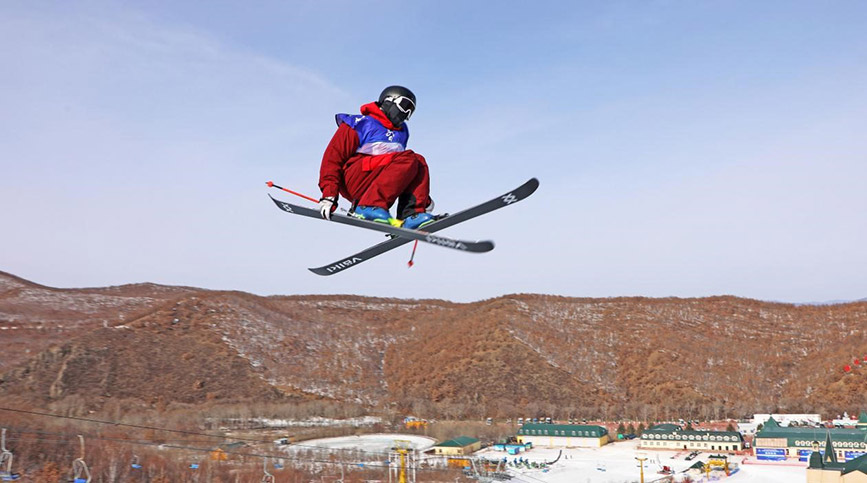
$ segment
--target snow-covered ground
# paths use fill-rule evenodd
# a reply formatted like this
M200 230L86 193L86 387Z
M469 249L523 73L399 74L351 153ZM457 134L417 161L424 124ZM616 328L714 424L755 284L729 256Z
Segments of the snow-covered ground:
M707 461L709 453L702 453L690 462L684 459L690 452L658 451L646 451L637 449L638 442L634 440L606 445L601 448L576 448L564 449L562 457L544 473L542 469L516 469L508 467L516 482L575 483L613 483L638 482L640 478L637 456L648 459L644 462L644 481L649 483L665 477L657 472L663 466L669 466L677 473L684 471L697 461ZM718 481L737 483L788 483L806 481L805 466L783 466L748 464L740 464L745 456L734 456L729 460L739 464L739 470L727 479L721 472L711 472L711 478L722 476ZM535 448L518 456L533 462L550 462L557 458L560 449ZM487 459L501 459L507 454L488 448L474 454ZM508 461L512 461L516 456L508 456Z
M610 444L600 448L574 448L564 449L561 458L546 471L539 469L516 469L511 466L507 467L515 482L530 483L613 483L638 482L640 477L637 456L645 458L644 481L648 483L664 478L657 472L663 466L668 466L678 473L682 472L698 461L707 461L709 453L702 453L695 459L686 462L687 451L644 451L637 448L638 440ZM413 448L424 451L436 444L433 439L415 435L395 434L374 434L303 441L286 448L288 454L304 449L319 448L325 450L355 450L366 453L378 453L387 454L397 440L408 441ZM789 483L806 481L805 464L790 463L784 466L773 464L756 464L755 457L733 456L730 460L739 465L738 471L728 478L718 472L711 472L712 478L721 477L718 481L737 483ZM519 456L534 463L551 462L557 458L561 449L549 448L535 448ZM506 456L510 462L517 456L508 456L503 452L487 448L473 455L491 460L498 460ZM371 454L359 455L364 459L371 459ZM748 460L748 464L742 464L744 459Z
M371 426L382 422L382 418L371 416L364 416L364 417L341 419L337 419L318 417L314 417L303 420L279 419L255 418L254 421L267 427L272 427L276 428L301 426L306 427L317 427L350 426L356 427L367 426Z

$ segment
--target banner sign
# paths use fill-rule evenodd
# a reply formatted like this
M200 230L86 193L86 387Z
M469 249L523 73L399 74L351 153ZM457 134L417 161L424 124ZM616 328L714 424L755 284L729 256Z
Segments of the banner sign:
M798 451L799 461L804 462L808 462L810 456L813 452L813 450L811 449L799 449ZM824 454L824 451L820 453Z
M844 451L844 457L845 461L848 461L854 459L867 453L858 451Z
M777 461L786 461L786 450L781 448L756 448L756 455L758 460Z

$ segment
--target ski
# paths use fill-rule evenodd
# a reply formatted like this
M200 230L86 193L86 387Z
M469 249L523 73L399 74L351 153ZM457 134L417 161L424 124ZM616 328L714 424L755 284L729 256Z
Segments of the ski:
M507 193L480 204L441 219L424 227L427 232L432 233L496 210L522 200L534 193L539 186L539 182L536 178L532 178L521 186ZM333 275L379 255L413 241L406 238L393 238L373 246L353 255L330 264L316 268L308 268L314 273L324 276Z
M338 213L333 213L330 221L382 232L405 239L409 241L416 240L456 250L477 253L487 252L494 248L494 243L490 241L473 241L459 240L433 235L425 226L425 230L412 230L376 222ZM274 198L269 196L273 202L283 211L321 220L324 220L318 209L313 209L292 204Z

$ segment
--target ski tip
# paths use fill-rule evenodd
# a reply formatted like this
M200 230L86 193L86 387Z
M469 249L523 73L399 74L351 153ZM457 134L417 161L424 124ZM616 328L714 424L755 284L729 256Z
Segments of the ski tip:
M271 181L267 181L266 184L269 187L273 187L274 183Z

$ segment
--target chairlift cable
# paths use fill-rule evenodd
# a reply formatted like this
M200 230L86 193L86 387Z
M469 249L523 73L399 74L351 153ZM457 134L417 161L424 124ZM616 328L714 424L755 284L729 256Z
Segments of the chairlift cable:
M66 416L27 410L3 407L0 407L0 411L6 411L24 414L71 420L124 427L191 435L196 435L219 439L248 442L267 444L273 444L274 440L255 439L212 434L192 431L172 429L150 426L116 422L114 421L101 420L71 416ZM349 451L357 453L364 454L387 456L388 452L382 452L355 450L350 448L324 448L316 446L295 443L291 443L291 447L335 451Z
M293 461L301 463L314 463L334 465L350 465L361 466L365 468L384 469L391 468L389 464L373 463L366 461L357 462L347 461L335 461L328 459L305 458L283 454L252 453L221 449L225 454L250 457L280 459L286 461ZM135 445L159 447L160 448L181 450L210 453L215 450L211 448L204 448L172 444L166 444L148 440L135 440L112 438L90 435L74 434L80 437L86 436L90 440L105 441ZM37 434L67 437L67 443L73 434L69 433L43 431L23 430L18 432L25 434ZM421 471L446 471L448 468L417 468ZM323 450L324 448L310 446L316 449ZM372 453L380 456L384 453ZM32 440L40 441L39 437Z

